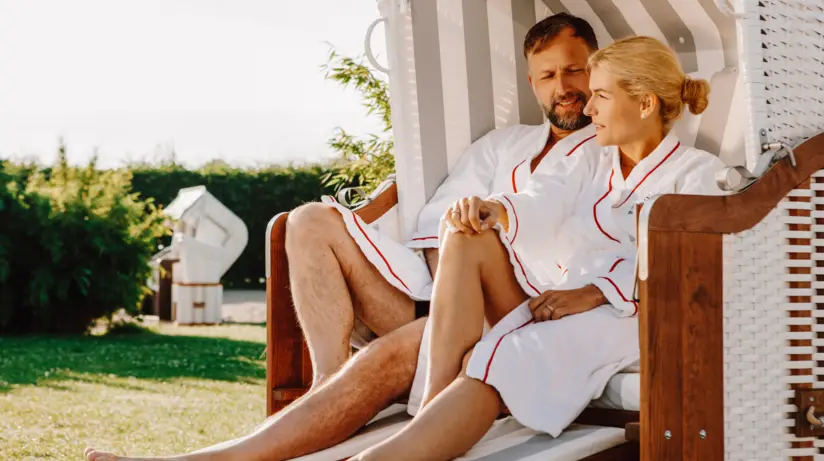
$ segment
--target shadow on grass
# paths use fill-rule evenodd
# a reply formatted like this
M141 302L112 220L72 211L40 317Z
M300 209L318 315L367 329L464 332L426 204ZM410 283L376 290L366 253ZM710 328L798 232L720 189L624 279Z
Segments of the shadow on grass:
M112 384L111 378L133 378L163 381L178 378L191 378L248 383L265 379L265 366L260 356L265 345L255 342L213 337L163 335L147 330L131 334L75 337L48 336L0 337L0 393L10 390L12 385L50 385L49 381L65 379Z

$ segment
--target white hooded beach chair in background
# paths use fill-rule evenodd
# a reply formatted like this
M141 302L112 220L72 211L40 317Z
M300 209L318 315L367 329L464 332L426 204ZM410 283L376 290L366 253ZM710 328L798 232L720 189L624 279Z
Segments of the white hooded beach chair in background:
M202 186L180 189L175 199L163 212L174 221L174 232L171 245L162 254L163 259L178 259L172 266L172 320L179 324L207 324L220 323L222 319L222 287L220 279L241 254L248 242L248 231L243 221L220 202Z
M824 136L813 137L824 129L824 0L446 0L378 0L389 56L369 58L378 67L388 67L396 161L396 202L383 194L364 209L370 222L390 208L399 240L404 243L414 231L419 211L471 143L493 129L518 124L540 124L545 121L526 78L526 64L521 48L527 29L545 16L565 11L590 21L602 46L629 35L651 35L671 45L688 75L711 82L710 105L700 117L687 113L673 128L682 142L716 154L740 173L762 178L734 196L701 201L667 196L645 205L639 229L641 364L614 377L601 397L558 439L531 432L510 418L499 421L487 437L462 459L539 460L737 460L822 459L824 424L795 422L813 406L824 407L824 396L801 394L798 388L824 388L824 340L817 320L824 282L819 281L824 211L824 172ZM282 246L283 222L274 218L267 234L267 294L271 327L267 337L267 412L273 413L301 394L311 381L311 368L292 315ZM316 461L345 458L397 432L409 419L398 404L346 443L300 459ZM789 147L797 147L798 162L790 161ZM808 404L797 407L794 400L803 395Z

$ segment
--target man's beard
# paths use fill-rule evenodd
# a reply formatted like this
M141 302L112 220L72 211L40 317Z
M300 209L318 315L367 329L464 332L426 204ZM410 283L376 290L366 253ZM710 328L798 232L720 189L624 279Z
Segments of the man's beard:
M556 112L556 108L559 100L569 100L570 98L581 102L584 107L588 101L586 95L582 92L576 92L574 93L569 93L563 97L554 99L549 107L544 105L543 109L550 123L558 128L569 131L575 131L585 127L591 123L591 117L584 115L583 111L579 112L569 112L562 115Z

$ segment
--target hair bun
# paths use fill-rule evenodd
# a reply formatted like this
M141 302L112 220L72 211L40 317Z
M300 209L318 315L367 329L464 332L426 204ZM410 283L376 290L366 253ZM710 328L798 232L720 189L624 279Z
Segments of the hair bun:
M710 85L705 79L693 79L689 77L686 77L682 85L681 96L683 102L688 105L691 113L697 115L702 113L708 107L708 96L710 92Z

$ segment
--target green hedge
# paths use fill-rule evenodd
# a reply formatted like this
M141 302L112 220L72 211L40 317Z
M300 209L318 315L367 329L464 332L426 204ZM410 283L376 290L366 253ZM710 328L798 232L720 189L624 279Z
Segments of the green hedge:
M170 231L163 226L164 218L158 208L170 204L180 188L202 185L246 223L250 238L246 249L222 280L226 288L265 288L261 281L265 275L265 229L272 216L333 192L332 188L322 185L328 170L320 166L241 169L216 164L197 170L189 170L177 165L155 166L142 165L114 171L97 171L93 162L86 168L68 167L63 149L60 159L54 167L0 161L0 319L0 333L83 332L98 318L109 316L121 308L132 314L137 313L148 292L145 283L150 275L149 258L170 241Z
M156 239L165 233L162 216L149 201L140 200L131 190L131 179L127 171L99 172L92 167L81 169L68 167L63 151L61 162L46 175L33 168L7 167L7 162L0 161L0 286L0 334L48 332L78 333L86 331L95 319L111 315L122 308L131 314L136 314L146 293L145 282L150 275L149 259L155 250Z
M131 168L133 189L143 197L154 199L157 204L166 206L175 198L179 189L192 186L205 185L208 191L243 220L249 230L249 243L240 257L224 276L222 282L225 288L248 288L261 289L265 286L261 281L265 276L265 230L270 219L278 213L291 210L304 203L319 200L321 195L333 193L332 188L323 186L323 180L326 170L319 166L289 168L285 167L273 167L253 169L241 169L224 166L214 166L197 170L189 170L179 166L174 165L161 167L137 166ZM169 242L167 238L157 243L165 245Z

